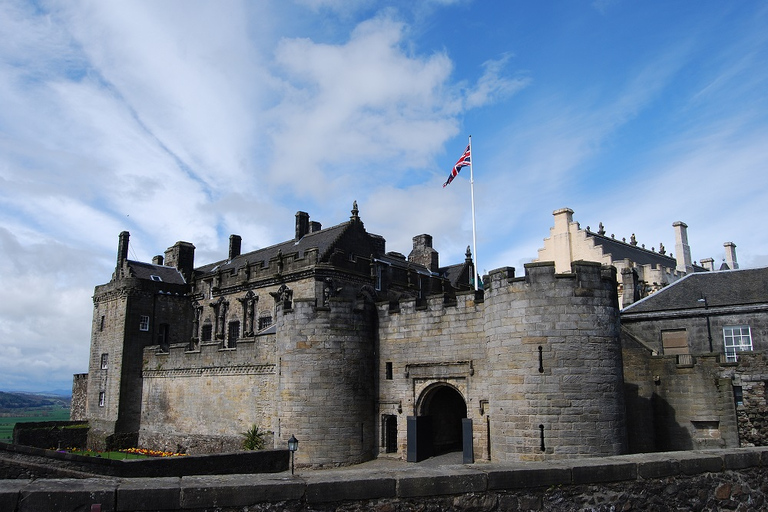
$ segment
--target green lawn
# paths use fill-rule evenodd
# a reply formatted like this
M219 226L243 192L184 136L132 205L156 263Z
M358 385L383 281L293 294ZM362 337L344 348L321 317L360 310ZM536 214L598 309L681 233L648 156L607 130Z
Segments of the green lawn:
M0 416L0 442L11 442L13 429L16 423L25 422L62 421L68 421L70 412L69 408L55 407L49 408L38 408L27 411L19 411L16 416Z

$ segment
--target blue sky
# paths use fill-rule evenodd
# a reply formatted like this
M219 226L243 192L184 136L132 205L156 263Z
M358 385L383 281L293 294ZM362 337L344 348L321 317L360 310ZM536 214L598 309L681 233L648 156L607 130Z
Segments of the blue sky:
M723 260L723 242L734 241L741 267L768 266L768 238L763 207L768 201L768 4L762 1L631 1L627 0L501 1L439 0L379 2L331 0L126 2L5 0L0 5L0 278L5 293L0 308L0 390L69 389L72 374L87 371L93 287L111 279L119 231L131 231L131 258L146 261L181 239L195 244L198 264L225 258L229 234L241 234L245 252L292 238L295 212L302 209L326 227L345 221L355 199L368 230L386 237L388 249L408 254L415 234L430 233L443 264L460 262L472 241L468 168L447 188L441 186L472 134L479 268L518 267L535 259L558 208L570 207L583 227L601 223L619 238L633 235L649 247L674 247L673 221L686 221L693 258Z

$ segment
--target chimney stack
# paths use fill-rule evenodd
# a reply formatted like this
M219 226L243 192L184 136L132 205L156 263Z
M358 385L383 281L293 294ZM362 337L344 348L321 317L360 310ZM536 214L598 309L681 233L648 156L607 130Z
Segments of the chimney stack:
M677 263L676 270L687 274L692 272L693 268L690 250L687 237L687 226L683 221L678 221L673 223L675 230L676 245L675 246L675 255Z
M156 265L162 266L163 264L164 259L162 255L157 255L153 257L152 262L155 266Z
M308 213L300 211L296 212L295 240L299 240L305 235L309 232L310 227L309 218L310 218Z
M623 287L622 302L622 309L640 300L639 276L636 269L626 267L621 270L621 275Z
M173 267L179 270L188 284L194 270L194 256L195 246L188 242L180 241L165 251L165 265Z
M714 271L714 259L712 258L705 258L700 261L701 265L709 271Z
M437 251L431 247L433 239L431 235L425 234L414 236L413 239L413 249L408 257L408 261L423 265L430 269L431 272L437 272L439 269L439 255Z
M736 257L736 253L735 251L736 245L732 242L724 242L725 252L725 259L727 264L731 270L735 270L739 268Z
M240 235L232 234L229 239L229 249L228 258L230 261L241 254L241 243L242 239Z
M117 259L117 265L118 269L122 267L128 256L129 242L130 235L128 231L124 231L120 233L119 238L118 250Z

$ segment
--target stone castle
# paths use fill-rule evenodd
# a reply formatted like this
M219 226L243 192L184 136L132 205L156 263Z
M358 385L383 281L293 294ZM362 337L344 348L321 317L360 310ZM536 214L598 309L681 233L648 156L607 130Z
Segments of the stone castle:
M571 260L565 272L552 261L527 264L523 276L508 267L490 271L478 292L472 287L475 272L469 248L464 263L442 267L430 235L415 236L409 256L387 250L384 238L366 231L355 203L348 221L326 229L298 211L294 238L280 244L241 255L241 238L232 234L227 259L195 267L193 244L179 241L151 263L128 260L129 233L120 233L115 271L109 283L95 287L89 373L75 377L75 395L83 398L91 447L134 445L193 453L231 451L241 448L242 434L254 424L268 433L268 445L284 448L292 435L301 441L295 462L307 465L346 465L386 455L417 460L431 454L469 447L476 458L501 462L546 460L625 453L634 445L653 450L653 440L632 441L632 434L654 426L652 418L628 424L624 357L631 354L633 365L657 357L660 353L622 336L616 267L595 262ZM653 391L655 375L632 368L632 386Z

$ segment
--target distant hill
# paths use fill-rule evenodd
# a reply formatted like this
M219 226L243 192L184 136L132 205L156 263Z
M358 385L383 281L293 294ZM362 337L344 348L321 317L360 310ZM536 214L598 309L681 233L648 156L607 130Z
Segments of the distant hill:
M0 413L3 413L47 407L70 407L71 401L71 397L53 394L33 393L11 392L4 392L0 391Z

